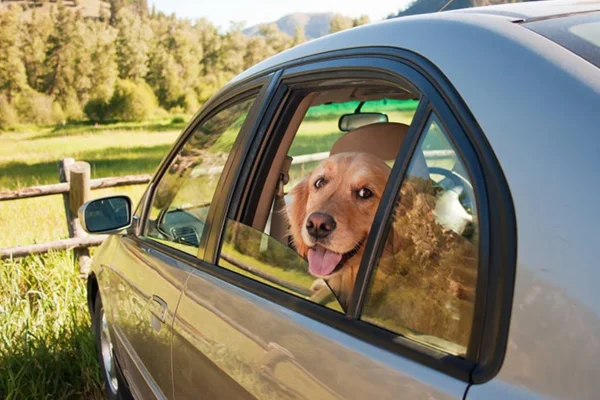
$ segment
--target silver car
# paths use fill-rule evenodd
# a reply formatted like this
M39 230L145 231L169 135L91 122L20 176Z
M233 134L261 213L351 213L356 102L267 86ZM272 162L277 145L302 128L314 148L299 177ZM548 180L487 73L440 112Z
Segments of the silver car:
M235 78L197 112L160 166L137 208L124 195L88 201L79 212L83 226L89 233L112 233L94 257L88 284L88 299L109 399L265 398L316 399L487 399L532 398L597 399L600 395L600 275L598 266L600 181L597 163L600 153L600 2L554 1L494 6L395 19L345 31L309 42L268 59ZM307 256L290 227L298 217L288 212L292 204L303 204L297 186L308 183L313 191L330 181L324 174L313 182L307 178L338 153L369 153L390 171L379 189L374 175L362 174L364 183L347 191L341 185L330 196L350 196L354 202L333 207L338 227L353 236L366 218L370 224L355 248L336 255ZM334 281L351 265L354 270L351 285ZM372 196L378 201L369 212L362 201ZM299 233L312 226L301 219Z

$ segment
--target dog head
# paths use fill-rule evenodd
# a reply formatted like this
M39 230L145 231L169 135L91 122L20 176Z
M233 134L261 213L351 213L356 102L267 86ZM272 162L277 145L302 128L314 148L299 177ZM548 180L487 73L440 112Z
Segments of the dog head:
M375 214L389 175L390 169L384 161L367 153L340 153L330 157L322 162L305 178L289 191L293 198L288 210L292 238L298 252L303 256L308 258L310 274L318 277L329 278L341 272L349 261L360 253L370 230Z

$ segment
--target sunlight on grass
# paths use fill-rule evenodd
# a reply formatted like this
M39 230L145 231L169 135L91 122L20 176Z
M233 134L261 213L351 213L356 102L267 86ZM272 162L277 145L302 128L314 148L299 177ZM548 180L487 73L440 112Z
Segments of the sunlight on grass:
M72 253L61 252L11 261L0 261L0 280L2 287L0 294L0 398L9 400L26 399L70 399L74 398L97 399L103 398L94 342L87 310L85 281L78 278Z

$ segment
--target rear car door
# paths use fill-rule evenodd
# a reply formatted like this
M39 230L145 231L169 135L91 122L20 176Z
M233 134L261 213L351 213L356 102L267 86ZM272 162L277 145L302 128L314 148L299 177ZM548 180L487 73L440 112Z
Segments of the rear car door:
M484 170L464 129L440 94L420 71L384 57L337 58L335 53L321 62L286 69L278 86L272 88L271 101L265 109L252 145L233 167L218 197L223 206L216 214L203 260L188 278L174 323L173 357L175 395L179 398L191 398L204 391L211 398L251 397L260 398L449 398L464 398L473 369L493 369L498 347L490 354L481 345L483 340L496 340L502 353L504 344L497 336L498 314L487 309L485 299L490 286L490 220L488 212L490 186L483 179ZM309 301L311 287L301 278L286 279L306 267L306 261L285 244L251 226L254 215L252 200L262 191L277 148L281 145L279 133L300 103L293 101L294 94L305 95L313 82L343 70L347 79L349 73L371 77L375 68L381 75L377 78L394 80L390 76L400 76L423 92L419 106L397 158L366 245L351 306L344 311L335 300L322 305ZM416 269L410 280L403 280L405 265L383 259L382 250L394 241L392 217L403 210L402 199L408 191L414 196L444 194L469 215L470 232L461 218L446 218L443 226L436 226L435 201L424 216L438 234L455 229L445 240L466 244L459 254L440 248L434 239L426 251L395 254ZM420 244L429 239L419 226L403 228L405 243ZM437 187L421 194L414 180L425 179ZM421 161L425 155L427 173L423 177ZM487 313L490 318L488 327L482 317ZM428 259L434 253L446 259ZM206 379L217 375L220 380Z
M188 128L161 166L146 196L146 212L140 217L139 234L126 236L121 239L111 266L114 291L112 301L115 305L113 318L121 354L126 361L125 374L138 398L173 398L171 352L173 320L186 279L203 250L203 245L210 222L210 208L220 206L211 202L217 184L228 167L228 156L236 152L238 139L252 121L253 107L261 86L254 88L234 104L208 105Z

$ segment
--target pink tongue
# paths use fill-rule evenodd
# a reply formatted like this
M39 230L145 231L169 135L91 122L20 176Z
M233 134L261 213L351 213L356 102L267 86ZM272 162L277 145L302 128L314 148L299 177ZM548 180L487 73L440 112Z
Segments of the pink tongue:
M313 275L324 276L331 274L342 258L343 255L329 251L319 246L308 250L308 254L309 270Z

